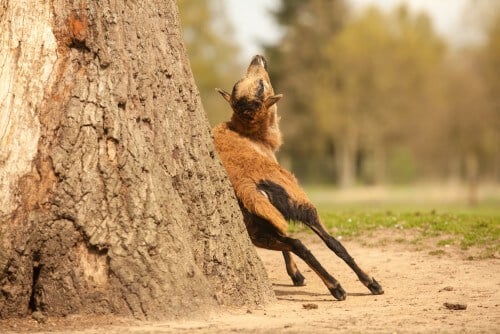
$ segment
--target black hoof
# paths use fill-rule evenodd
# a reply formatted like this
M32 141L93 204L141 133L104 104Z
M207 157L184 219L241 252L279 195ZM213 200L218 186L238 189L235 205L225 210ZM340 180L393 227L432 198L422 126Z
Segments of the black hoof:
M294 286L305 286L306 284L304 283L305 277L298 271L294 274L296 275L291 276L291 278L293 282Z
M330 289L329 290L332 295L338 300L342 301L346 299L346 293L344 289L342 288L340 284L338 284L338 286L336 288Z
M381 285L373 278L372 279L372 283L368 284L368 288L371 292L371 293L375 295L379 295L384 293L384 291Z

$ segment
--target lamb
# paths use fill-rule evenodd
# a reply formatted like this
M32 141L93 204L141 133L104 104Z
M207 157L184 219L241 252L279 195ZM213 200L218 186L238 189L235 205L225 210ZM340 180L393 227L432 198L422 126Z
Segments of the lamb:
M233 111L231 120L214 128L214 139L215 147L231 182L240 206L248 233L255 246L283 252L287 272L295 286L304 285L304 279L292 257L291 252L308 264L322 280L332 295L339 300L346 299L346 293L338 281L329 274L300 240L287 236L288 221L298 221L303 223L314 231L336 255L340 257L357 275L360 281L375 295L385 293L380 284L361 269L340 242L328 234L318 215L317 211L299 185L294 175L279 165L275 155L282 142L276 104L283 94L275 94L267 70L267 62L263 56L257 54L252 59L245 76L235 83L231 94L221 89L216 89L230 105Z

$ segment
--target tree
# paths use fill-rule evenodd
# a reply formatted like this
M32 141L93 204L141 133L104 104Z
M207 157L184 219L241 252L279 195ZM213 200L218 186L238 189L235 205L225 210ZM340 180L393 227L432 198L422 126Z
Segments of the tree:
M469 189L467 196L469 204L476 204L478 199L477 190L481 165L484 172L487 165L485 157L490 157L489 153L495 150L492 140L494 132L495 119L488 105L489 100L486 93L486 87L480 75L479 67L476 55L463 51L448 62L451 66L447 69L448 83L447 87L449 96L445 116L447 125L442 142L449 149L442 151L449 163L444 165L450 172L450 176L454 178L458 175L458 180L462 179L466 181ZM459 169L457 173L454 169Z
M236 73L240 73L240 68L237 55L239 50L233 38L233 27L229 21L224 7L221 0L198 1L194 0L177 0L180 12L184 38L191 66L197 86L200 92L201 98L209 120L212 125L218 124L230 118L225 103L214 90L215 87L231 87Z
M220 304L235 305L260 303L273 299L264 269L248 239L233 192L214 152L209 130L188 63L181 35L175 1L126 2L122 1L85 2L6 0L0 7L0 159L0 318L26 315L35 309L55 316L73 313L90 313L131 315L138 318L166 318L203 311Z
M325 98L316 102L320 90L327 86L325 68L328 63L328 58L325 52L325 47L336 35L340 33L347 20L348 9L344 0L325 1L321 0L294 0L292 1L281 1L281 6L274 14L278 23L282 25L285 33L282 39L274 46L266 46L265 51L271 61L270 74L275 84L276 92L283 92L285 96L281 102L282 128L286 140L279 158L291 162L290 168L302 178L310 180L319 175L328 175L328 179L332 180L337 168L331 161L336 152L331 141L325 139L323 126L318 126L318 122L315 104L324 102Z
M415 118L413 122L431 146L416 142L412 145L421 162L420 169L426 174L448 179L454 182L465 182L468 186L467 198L471 205L478 201L478 188L481 183L495 182L500 154L498 142L500 133L500 115L498 105L499 59L498 44L500 33L498 15L500 7L498 2L485 1L480 3L470 3L469 7L478 10L466 11L464 19L471 23L469 29L484 31L484 40L479 39L474 43L450 50L443 64L429 87L436 91L436 81L441 85L441 90L446 94L435 110L431 110L432 122L418 122Z
M423 123L422 110L432 111L439 97L435 74L441 63L444 50L444 45L434 32L429 18L423 14L413 15L403 6L389 13L384 13L372 7L351 17L344 1L309 0L298 2L293 1L282 6L277 19L287 24L286 34L279 47L267 48L273 64L279 61L282 65L274 68L278 92L283 91L285 95L282 107L284 136L288 139L283 151L291 157L293 170L302 178L311 181L310 175L325 174L327 180L345 187L351 186L359 180L370 183L382 183L386 181L385 175L390 174L395 180L398 173L387 173L392 157L411 162L412 155L408 153L408 146L412 139L412 128L417 122ZM411 174L411 168L406 168L403 174ZM397 178L408 178L404 175ZM405 146L402 150L398 145Z
M352 184L352 178L357 175L356 166L357 152L363 152L365 175L367 181L380 184L385 182L391 156L400 154L401 147L408 151L415 132L415 125L422 124L423 130L432 122L440 92L436 73L440 67L444 49L443 44L434 32L429 18L425 14L411 15L403 5L387 15L374 8L369 8L357 18L350 21L343 30L327 47L330 63L326 71L330 84L326 86L329 92L323 92L317 100L324 96L330 96L329 107L323 108L317 107L318 118L323 126L329 127L332 140L342 149L340 157L343 167L340 171L343 184ZM389 174L393 176L392 181L398 181L399 170L392 170ZM422 117L422 110L426 110L426 117ZM370 171L366 164L372 166Z
M497 144L500 140L500 5L497 1L491 11L493 17L491 25L488 30L487 37L487 42L483 50L484 54L483 74L487 87L489 95L489 108L492 116L490 119L489 127L492 133L489 142L491 144L488 153L491 158L492 179L500 184L500 146Z

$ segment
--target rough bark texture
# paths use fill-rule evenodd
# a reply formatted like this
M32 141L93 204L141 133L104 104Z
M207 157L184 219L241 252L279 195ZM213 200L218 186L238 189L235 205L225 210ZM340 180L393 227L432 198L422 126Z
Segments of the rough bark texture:
M192 77L181 36L175 1L48 1L0 0L0 318L26 315L36 309L52 315L79 313L112 313L152 319L186 315L220 304L233 305L262 303L273 299L265 271L248 238L231 188L213 149L210 133Z

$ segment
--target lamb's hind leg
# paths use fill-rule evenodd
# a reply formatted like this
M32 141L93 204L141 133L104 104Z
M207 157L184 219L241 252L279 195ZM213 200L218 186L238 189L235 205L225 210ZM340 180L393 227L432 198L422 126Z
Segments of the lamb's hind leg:
M314 206L308 202L298 203L290 198L288 191L281 185L269 180L261 180L258 186L259 190L265 192L271 202L282 214L288 220L294 220L302 222L311 228L326 244L338 256L349 265L351 269L355 272L362 283L374 294L381 294L385 291L375 279L367 275L356 263L341 243L327 233L319 218L318 214ZM294 190L296 198L307 198L296 184Z
M280 250L284 252L292 252L303 260L321 279L334 297L339 300L345 300L346 296L346 292L341 286L339 282L326 271L309 250L303 244L299 239L295 239L285 236L280 233L274 233L272 236L268 234L264 237L265 241L264 244L258 234L251 235L253 243L259 247L274 250Z
M372 277L368 276L357 264L342 244L328 233L319 219L316 209L311 204L300 205L300 210L303 214L305 219L301 220L313 230L335 254L341 258L357 275L360 281L375 295L384 293L382 286Z
M298 269L296 264L292 257L292 256L289 251L282 251L285 261L286 269L288 274L292 280L294 285L297 286L304 286L305 284L304 282L305 278L300 272Z
M341 286L339 282L326 271L309 250L303 244L299 239L294 239L287 236L279 235L277 237L277 241L282 244L288 249L285 249L292 252L296 255L300 257L303 261L307 263L310 268L316 272L316 273L322 280L330 292L336 299L341 300L345 300L346 296L346 292Z
M242 210L247 228L249 234L254 245L258 247L273 250L281 251L288 254L291 252L300 257L322 280L334 297L339 300L344 300L346 297L346 293L337 280L328 273L317 260L308 249L304 246L300 240L291 238L280 232L272 225L265 220L255 215L251 214L244 208Z

